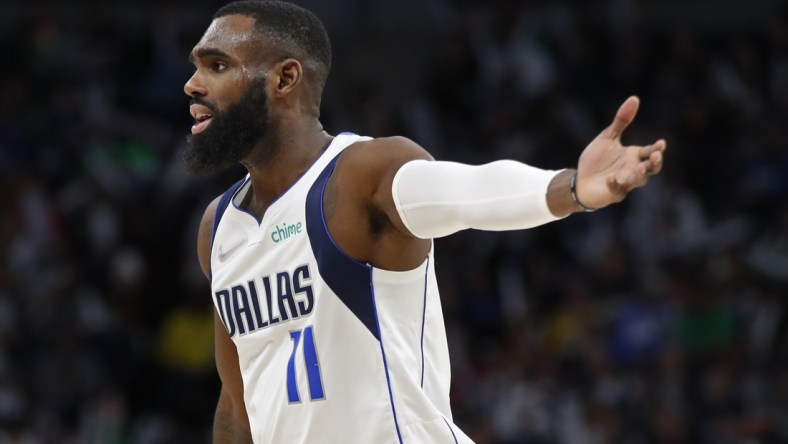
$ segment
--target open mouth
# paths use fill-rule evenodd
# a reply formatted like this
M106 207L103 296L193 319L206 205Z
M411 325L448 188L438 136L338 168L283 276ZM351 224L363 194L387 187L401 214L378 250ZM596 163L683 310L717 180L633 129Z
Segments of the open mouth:
M207 107L203 105L197 104L192 104L190 107L190 114L194 117L195 121L191 129L191 134L197 134L205 130L208 126L213 116L211 110Z
M212 117L211 115L203 115L196 118L194 124L191 129L192 134L197 134L203 131L207 128L211 121Z

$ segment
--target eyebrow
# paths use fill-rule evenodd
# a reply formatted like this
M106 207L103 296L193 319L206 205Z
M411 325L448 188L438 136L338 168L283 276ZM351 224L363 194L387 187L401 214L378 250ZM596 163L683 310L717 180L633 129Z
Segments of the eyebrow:
M201 58L210 56L229 57L229 55L220 49L208 47L206 48L200 48L193 52L189 54L188 59L190 63L195 64L195 58L194 54L196 53L197 58Z

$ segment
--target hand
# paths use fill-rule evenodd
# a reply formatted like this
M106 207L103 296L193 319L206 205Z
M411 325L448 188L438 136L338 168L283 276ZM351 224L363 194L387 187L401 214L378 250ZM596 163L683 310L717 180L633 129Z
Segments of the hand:
M577 198L585 206L591 208L601 208L623 200L631 190L645 185L649 176L656 174L661 170L666 143L663 138L648 146L621 146L620 137L624 130L633 120L639 107L639 99L632 95L620 106L611 125L602 131L585 149L580 156L578 163L576 184Z

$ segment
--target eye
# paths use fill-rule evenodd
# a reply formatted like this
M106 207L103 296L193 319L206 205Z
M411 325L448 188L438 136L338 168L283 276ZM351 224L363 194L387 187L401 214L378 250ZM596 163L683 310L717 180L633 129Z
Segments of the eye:
M228 65L224 62L220 61L217 61L212 64L212 70L216 72L222 72L227 69Z

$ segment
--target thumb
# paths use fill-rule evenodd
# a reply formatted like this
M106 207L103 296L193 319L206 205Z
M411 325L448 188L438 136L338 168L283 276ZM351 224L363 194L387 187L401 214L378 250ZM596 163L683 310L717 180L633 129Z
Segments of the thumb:
M607 129L607 136L612 139L616 139L620 138L623 132L634 119L639 107L639 98L636 96L629 96L619 108L611 125Z

